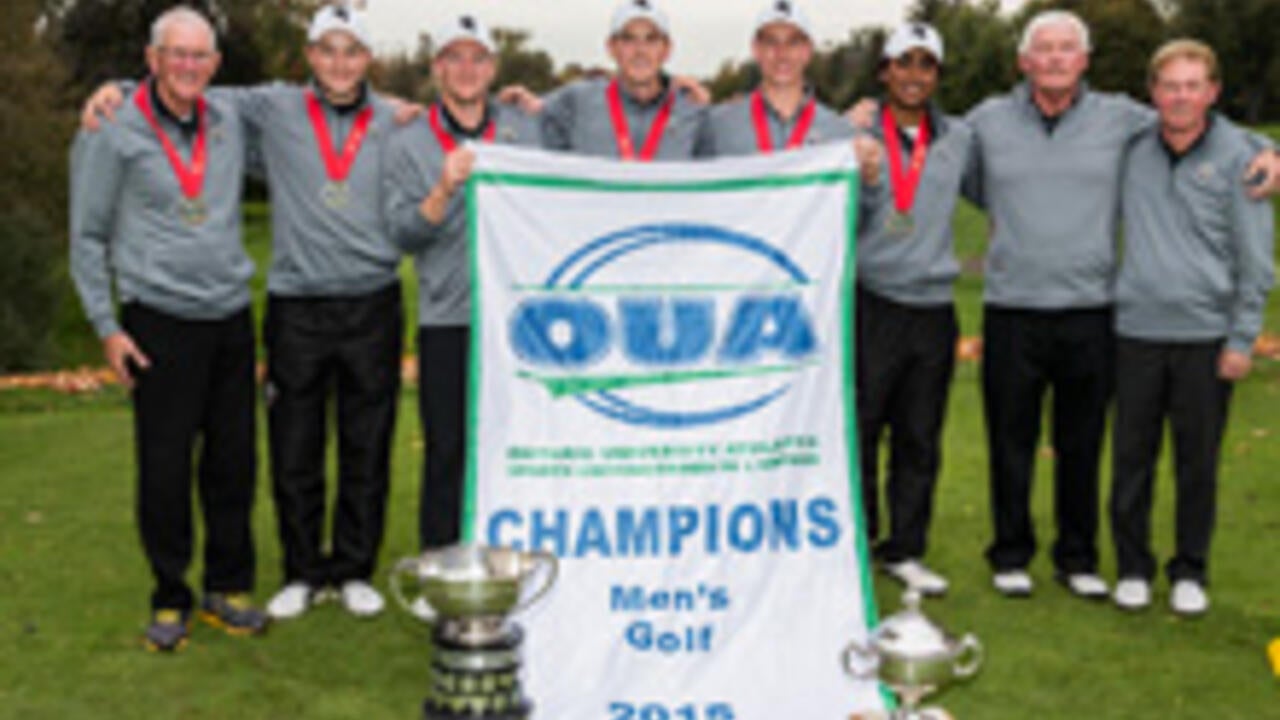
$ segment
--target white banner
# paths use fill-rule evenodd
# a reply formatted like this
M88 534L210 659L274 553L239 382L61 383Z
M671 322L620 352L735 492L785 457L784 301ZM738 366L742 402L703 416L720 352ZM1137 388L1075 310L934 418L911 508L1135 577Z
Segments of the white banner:
M624 164L485 145L478 149L470 199L473 290L471 421L465 534L480 543L551 551L561 558L561 577L551 594L519 620L526 630L525 682L539 718L550 720L846 720L854 711L885 708L879 688L847 678L840 665L841 650L876 621L859 501L852 371L852 273L857 184L853 154L844 144L761 157L683 164Z

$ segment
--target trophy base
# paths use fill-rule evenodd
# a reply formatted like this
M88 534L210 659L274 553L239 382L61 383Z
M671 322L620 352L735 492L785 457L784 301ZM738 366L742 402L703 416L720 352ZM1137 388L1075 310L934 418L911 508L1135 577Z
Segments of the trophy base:
M499 713L485 712L477 713L447 711L432 707L430 702L424 704L423 715L423 720L527 720L532 717L532 704L526 703L520 708Z
M521 663L520 650L523 634L518 626L510 625L490 642L477 645L472 637L460 638L442 627L437 627L432 665L433 674L430 693L423 704L424 720L524 720L532 715L532 705L523 695L519 679Z

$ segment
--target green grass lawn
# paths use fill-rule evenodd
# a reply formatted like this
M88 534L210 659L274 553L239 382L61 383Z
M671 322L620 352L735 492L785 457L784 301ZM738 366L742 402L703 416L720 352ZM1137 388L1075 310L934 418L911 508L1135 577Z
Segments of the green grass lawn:
M139 646L150 581L134 530L130 414L122 395L114 390L85 400L29 395L25 404L10 400L0 413L0 548L0 639L0 718L278 718L403 718L413 716L428 674L424 631L393 611L373 621L356 621L330 605L300 620L275 626L265 639L238 640L198 627L190 647L179 658L146 654ZM1050 581L1051 567L1043 555L1031 568L1040 586L1031 601L1006 601L991 591L981 553L988 536L983 443L975 366L962 366L954 387L930 560L954 581L950 597L929 603L928 610L954 631L974 630L988 646L988 664L975 682L947 693L943 701L964 720L1051 718L1178 719L1275 717L1280 688L1265 664L1264 645L1280 632L1280 512L1280 487L1273 470L1280 465L1280 365L1266 362L1238 393L1224 458L1220 522L1213 555L1213 609L1205 619L1182 622L1165 611L1163 587L1152 610L1136 616L1074 599ZM420 445L412 395L405 393L394 449L394 476L384 561L413 552ZM255 514L260 566L259 595L264 600L280 581L279 550L264 473ZM1051 541L1050 486L1043 461L1034 505L1043 542ZM1170 549L1170 485L1165 468L1156 515L1157 548ZM897 608L897 592L889 582L879 582L876 592L882 609ZM1103 537L1104 573L1112 572L1111 552Z

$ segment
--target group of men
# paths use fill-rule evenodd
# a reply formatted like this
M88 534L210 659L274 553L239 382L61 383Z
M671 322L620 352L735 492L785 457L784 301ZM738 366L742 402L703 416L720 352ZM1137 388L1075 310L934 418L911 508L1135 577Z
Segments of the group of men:
M356 616L375 615L385 603L370 581L383 533L402 344L398 262L411 253L418 273L419 406L425 450L418 530L423 549L459 539L470 318L464 187L474 158L467 141L531 146L635 162L765 153L836 141L852 143L864 184L858 242L858 403L868 533L879 539L878 444L889 430L888 531L876 552L888 573L923 592L945 593L947 581L922 563L940 460L940 436L957 332L951 293L959 270L952 247L951 215L961 192L987 210L995 226L987 268L984 381L996 539L989 552L997 590L1012 595L1031 593L1030 481L1044 390L1053 385L1059 533L1054 562L1071 591L1093 597L1109 591L1095 571L1099 451L1119 353L1120 384L1116 486L1113 507L1122 578L1115 601L1137 607L1126 581L1149 588L1153 567L1145 525L1161 417L1173 416L1179 460L1179 543L1170 576L1203 590L1217 450L1231 381L1243 375L1270 279L1270 226L1239 176L1264 144L1210 114L1217 65L1182 49L1153 64L1152 91L1170 86L1159 117L1131 99L1091 92L1081 80L1089 52L1087 28L1072 14L1046 13L1029 24L1018 58L1028 83L960 118L942 116L931 101L944 58L942 40L928 25L908 24L889 37L880 69L886 97L865 130L818 101L804 79L814 48L812 26L795 2L775 0L758 15L751 41L761 86L746 97L708 109L693 88L663 71L673 45L667 16L650 0L624 0L613 16L606 45L618 68L613 78L581 80L540 99L516 87L495 100L496 47L485 25L473 15L453 18L433 35L436 102L421 110L374 94L366 82L371 43L362 15L341 5L320 9L307 34L311 83L208 90L219 61L214 30L201 15L183 6L163 13L153 25L146 81L107 86L91 100L73 152L71 269L111 368L132 391L138 471L138 520L156 584L145 642L158 651L184 646L196 598L184 579L192 557L191 470L198 451L198 490L207 533L200 617L235 634L255 634L333 594ZM246 171L264 174L271 191L273 228L265 330L271 478L284 559L284 583L263 612L251 605L255 555L249 525L255 474L254 351L247 282L254 271L240 238L240 180ZM330 402L337 425L338 485L330 540L325 541L325 449ZM1124 263L1115 259L1116 221L1123 210L1127 230ZM1260 161L1274 190L1280 164L1268 148ZM1150 250L1172 233L1179 236L1178 251ZM1165 77L1190 62L1204 77Z
M1221 84L1214 51L1196 41L1180 40L1163 45L1150 61L1149 86L1156 111L1127 97L1091 91L1083 79L1090 52L1089 28L1073 13L1049 10L1034 17L1023 31L1017 61L1026 81L1006 95L986 100L961 119L942 116L930 101L944 62L942 39L926 24L909 24L889 38L880 76L886 90L883 108L852 113L885 142L890 198L868 192L858 240L858 389L865 503L870 536L879 538L877 473L882 433L889 430L889 531L876 550L886 572L925 594L943 594L948 581L922 563L940 459L941 432L957 334L951 294L959 269L953 252L950 222L957 198L964 195L987 214L991 229L985 270L982 381L994 539L986 552L996 591L1011 597L1029 597L1035 584L1028 568L1037 548L1029 503L1045 394L1052 389L1051 430L1055 461L1055 577L1078 597L1112 600L1126 611L1148 607L1156 568L1149 535L1154 471L1166 417L1173 427L1177 482L1176 549L1167 567L1172 611L1188 616L1206 612L1209 543L1214 521L1218 457L1232 383L1245 377L1274 275L1272 209L1262 197L1276 188L1276 155L1268 140L1245 133L1211 111ZM1099 467L1107 415L1114 394L1116 400L1111 505L1119 581L1113 591L1098 573ZM1119 224L1124 226L1123 258L1117 258Z

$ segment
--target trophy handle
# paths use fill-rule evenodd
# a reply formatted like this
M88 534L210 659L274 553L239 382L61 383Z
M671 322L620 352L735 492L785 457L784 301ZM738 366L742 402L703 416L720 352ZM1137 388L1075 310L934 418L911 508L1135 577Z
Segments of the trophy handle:
M410 602L406 599L403 588L405 576L410 576L417 582L421 582L418 573L419 559L414 557L406 557L398 561L392 568L389 574L389 585L392 596L404 611L414 617L419 617L413 610Z
M879 656L872 650L864 644L854 641L844 649L842 656L842 666L846 673L857 679L875 679L880 663Z
M984 658L984 652L983 647L979 640L972 634L967 634L961 639L960 648L953 670L956 677L962 679L969 678L976 674L981 666Z
M512 610L511 614L523 611L534 604L550 591L557 578L559 561L555 555L544 551L532 550L524 552L525 557L532 562L534 566L525 577L535 574L539 568L544 569L544 580L542 585L521 602Z

